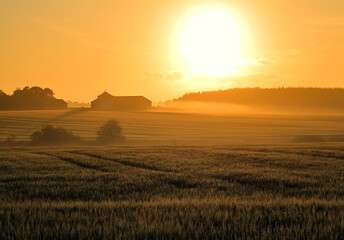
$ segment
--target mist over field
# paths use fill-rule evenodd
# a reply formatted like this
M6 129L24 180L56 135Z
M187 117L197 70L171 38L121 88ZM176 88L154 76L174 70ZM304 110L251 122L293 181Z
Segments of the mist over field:
M217 113L205 113L203 104L200 108L192 112L124 112L92 111L81 109L61 111L3 111L0 117L0 138L4 139L12 134L16 135L18 140L28 140L31 133L40 129L48 124L63 128L74 133L84 139L89 140L94 140L99 127L110 119L117 119L123 130L123 134L127 139L126 144L141 144L148 145L165 144L169 145L226 144L239 143L244 144L267 143L289 143L299 136L311 135L330 136L344 135L344 116L339 114L276 114L241 112L220 113L221 107Z
M229 114L233 113L240 114L288 114L292 115L309 114L344 114L344 89L340 88L235 88L231 89L213 91L195 92L188 93L178 98L165 102L162 106L169 109L177 111L186 111L210 114Z
M158 104L157 112L191 113L201 114L208 115L229 116L234 115L261 115L272 116L276 115L297 116L303 116L307 115L311 116L322 115L326 116L337 115L339 116L344 115L344 108L321 107L315 106L310 107L300 105L296 107L297 106L284 106L269 104L251 104L231 103L211 101L195 101L189 100L187 101L170 101L163 103Z

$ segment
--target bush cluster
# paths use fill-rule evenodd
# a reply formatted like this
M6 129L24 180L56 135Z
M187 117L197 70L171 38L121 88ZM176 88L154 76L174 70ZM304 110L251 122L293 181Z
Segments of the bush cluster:
M55 128L51 125L44 126L41 130L33 132L30 137L33 144L40 145L59 145L72 144L76 144L81 142L81 138L66 130L60 127Z
M82 139L78 136L74 135L72 132L60 127L55 127L51 125L46 125L41 130L33 132L30 136L32 144L37 145L63 145L78 144L83 143ZM109 120L104 124L100 127L97 133L97 137L95 143L98 144L110 144L121 143L125 142L126 138L122 134L122 129L119 124L117 120Z

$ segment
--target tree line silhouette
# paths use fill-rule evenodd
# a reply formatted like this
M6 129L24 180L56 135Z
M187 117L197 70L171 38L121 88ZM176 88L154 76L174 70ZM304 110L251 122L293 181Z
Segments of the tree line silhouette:
M45 88L43 89L39 87L35 86L31 88L27 86L22 89L17 88L12 95L8 95L0 89L0 110L46 110L65 109L67 108L67 104L64 100L55 98L53 90L49 88Z
M171 101L186 101L209 102L217 102L234 104L258 106L275 106L288 108L301 107L339 109L344 110L344 88L236 88L224 90L188 93L177 99Z

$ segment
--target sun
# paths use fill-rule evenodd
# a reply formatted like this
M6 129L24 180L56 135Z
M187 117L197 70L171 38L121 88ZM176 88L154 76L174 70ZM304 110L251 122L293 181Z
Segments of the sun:
M223 76L230 75L239 61L241 49L241 34L239 28L228 12L220 9L209 9L193 15L185 25L181 35L180 48L182 54L189 65L191 72L198 75L217 76Z

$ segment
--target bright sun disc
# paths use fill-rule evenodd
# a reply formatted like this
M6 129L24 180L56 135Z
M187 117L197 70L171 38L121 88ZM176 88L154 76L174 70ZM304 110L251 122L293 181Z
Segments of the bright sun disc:
M233 68L239 61L241 46L241 35L238 27L229 14L225 11L217 9L211 9L199 13L193 16L186 24L183 30L181 38L181 44L180 48L183 55L190 66L191 72L195 74L213 76L221 76L230 75Z

